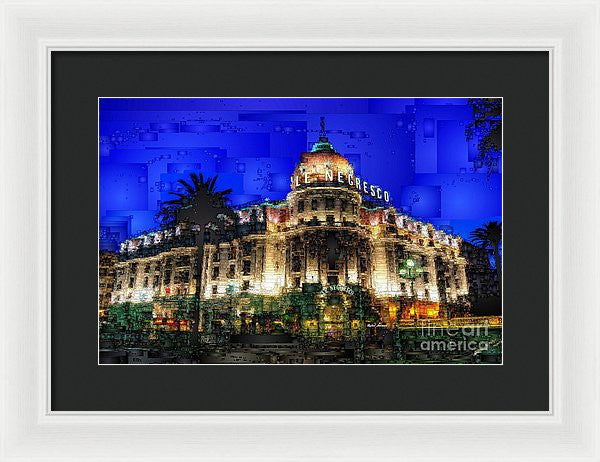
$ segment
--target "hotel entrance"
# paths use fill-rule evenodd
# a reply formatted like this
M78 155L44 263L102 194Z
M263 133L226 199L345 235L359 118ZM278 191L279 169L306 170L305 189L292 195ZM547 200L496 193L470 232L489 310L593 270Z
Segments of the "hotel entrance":
M340 304L331 305L327 304L323 309L323 314L321 322L323 335L326 339L335 340L343 339L347 320L347 314L345 308Z

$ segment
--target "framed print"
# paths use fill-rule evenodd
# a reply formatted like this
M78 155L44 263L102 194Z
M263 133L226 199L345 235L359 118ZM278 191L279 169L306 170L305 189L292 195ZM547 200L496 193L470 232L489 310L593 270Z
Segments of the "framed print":
M475 454L483 460L598 460L598 321L594 232L598 229L597 164L593 139L598 120L598 2L540 4L464 3L329 2L325 4L241 2L169 3L159 1L147 3L3 2L1 155L6 226L2 246L3 322L1 459L204 460L363 460L376 454L383 460L462 460ZM423 445L424 435L434 435L435 444Z
M547 241L537 234L537 222L547 220L546 211L538 208L536 221L522 194L539 203L547 201L546 161L548 54L544 52L515 53L287 52L72 53L52 52L53 148L55 235L52 251L61 256L73 248L96 248L93 258L79 258L76 273L69 258L53 258L55 281L52 337L51 400L54 411L406 411L410 410L545 411L549 408L547 303L535 295L548 290ZM463 76L478 68L490 74L481 97L393 97L405 81L400 72L410 67L414 91L423 95L436 84L438 91L467 93L471 85ZM318 78L323 97L307 96L315 68L333 67L347 75L345 89L335 80ZM494 245L479 243L476 235L489 227L499 231L503 270L493 267ZM171 392L162 399L136 386L147 373L159 384L166 369ZM504 160L500 145L486 153L478 138L502 141L502 127L506 144L522 154ZM66 205L74 187L83 203L98 203L97 210L83 208L76 214ZM428 68L448 64L459 70L441 82ZM378 69L380 97L363 97L373 83L365 76ZM115 380L130 384L117 395L99 392ZM413 393L398 393L397 380L421 382ZM524 268L514 256L521 250L540 255ZM518 349L525 340L539 361L532 363ZM148 68L155 78L122 87ZM96 343L96 352L72 349L71 342ZM98 308L92 317L71 299L84 300ZM172 96L175 85L186 96L201 86L206 97ZM366 394L361 384L366 379L377 384L377 395ZM509 70L516 67L528 70L528 84ZM527 304L527 311L501 310L504 305ZM323 384L319 393L305 393L316 381ZM75 221L80 231L75 239L67 230ZM526 136L539 141L525 153ZM488 391L499 381L505 385L491 397ZM525 168L537 169L534 177L518 174ZM82 156L79 144L94 152L95 156ZM529 321L543 323L535 332L527 328ZM239 97L254 90L265 97ZM77 385L77 376L88 377L86 386ZM536 281L526 277L525 270L538 273ZM460 392L467 377L471 392ZM510 121L503 117L506 107L513 113ZM227 79L239 71L245 79ZM188 75L188 88L178 76ZM77 164L80 175L70 174Z

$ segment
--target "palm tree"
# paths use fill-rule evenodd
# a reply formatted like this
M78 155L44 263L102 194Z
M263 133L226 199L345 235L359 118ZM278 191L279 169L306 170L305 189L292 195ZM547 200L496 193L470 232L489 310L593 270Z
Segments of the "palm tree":
M502 271L501 269L500 244L502 240L502 224L496 221L490 221L482 227L477 228L470 233L470 236L474 244L484 249L492 248L494 255L499 284L501 288L501 281Z
M194 311L192 338L192 344L197 345L198 339L201 280L202 265L204 252L205 232L208 225L213 224L225 218L234 216L232 209L228 207L229 198L227 196L233 191L229 189L221 191L216 190L217 176L204 179L202 174L191 173L189 182L180 178L177 182L182 185L185 192L170 192L178 198L164 202L156 217L163 227L170 227L182 222L186 222L199 226L194 238L197 249L196 268L196 287L195 293L196 301Z
M215 187L218 175L212 178L209 177L205 180L202 174L191 173L190 176L191 183L179 178L178 183L182 185L185 192L169 192L178 198L163 202L161 209L156 216L157 221L164 227L170 227L181 221L182 216L182 211L192 208L197 209L200 205L204 206L209 205L214 208L225 208L228 201L227 195L231 193L232 189L227 189L223 191L216 191ZM203 217L207 215L211 215L211 210L203 206L202 211L207 213L202 213ZM214 221L211 217L209 221ZM198 221L193 223L200 224Z

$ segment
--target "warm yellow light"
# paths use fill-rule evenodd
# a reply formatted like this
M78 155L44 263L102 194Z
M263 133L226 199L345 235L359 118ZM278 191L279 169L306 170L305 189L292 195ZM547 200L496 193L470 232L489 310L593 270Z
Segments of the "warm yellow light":
M393 305L390 305L388 308L390 322L394 322L397 318L397 307Z

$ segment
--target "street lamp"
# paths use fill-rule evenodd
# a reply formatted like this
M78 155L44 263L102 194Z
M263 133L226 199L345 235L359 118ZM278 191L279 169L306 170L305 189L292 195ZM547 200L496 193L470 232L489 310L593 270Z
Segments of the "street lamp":
M364 321L364 315L362 297L362 282L360 277L358 278L359 300L359 313L360 321L359 328L360 326L359 337L359 358L361 362L364 360L364 346L365 342Z
M402 262L399 267L398 272L400 276L404 279L410 280L411 284L411 296L413 303L412 303L416 318L418 319L418 312L415 305L416 299L414 289L414 280L418 277L423 273L423 268L418 265L415 260L409 257Z

